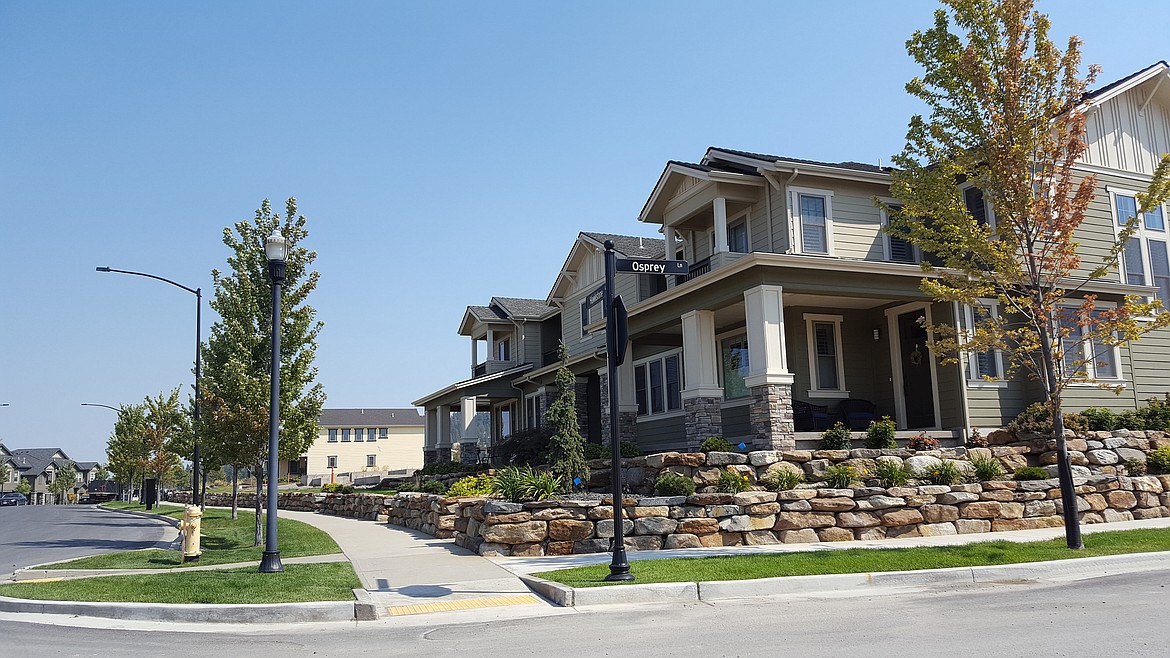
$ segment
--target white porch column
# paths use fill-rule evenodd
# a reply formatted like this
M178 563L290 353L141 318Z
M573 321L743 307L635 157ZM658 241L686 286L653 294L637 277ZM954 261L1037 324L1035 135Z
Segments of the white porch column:
M763 385L780 384L793 384L793 376L787 365L782 286L760 285L744 292L749 361L749 373L745 380L746 386L750 388Z
M493 329L489 328L486 335L486 350L487 354L485 360L492 360L496 358L494 339L495 337Z
M676 230L672 227L664 226L663 235L664 233L665 251L665 260L675 260L676 236Z
M715 244L714 251L718 253L724 253L729 251L728 245L726 200L722 197L716 197L713 201Z
M472 336L471 343L471 366L473 373L475 368L478 364L478 340Z
M682 398L703 397L722 397L723 392L718 382L718 369L717 365L714 322L714 312L709 310L699 310L686 313L681 317L683 333L683 349L686 387L682 393Z
M476 403L476 396L462 397L460 406L461 412L462 425L460 435L463 441L477 441L478 439L474 430L474 423L477 410Z

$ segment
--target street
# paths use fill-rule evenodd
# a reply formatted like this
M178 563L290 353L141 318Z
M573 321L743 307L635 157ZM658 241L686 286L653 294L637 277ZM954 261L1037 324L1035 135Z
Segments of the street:
M160 624L154 632L119 629L120 622L98 621L93 628L14 622L11 615L0 616L0 632L8 657L86 655L176 656L203 655L224 655L245 650L254 656L349 655L412 656L484 655L543 656L560 653L588 656L666 655L721 656L928 656L948 655L1043 656L1092 655L1166 655L1165 603L1170 592L1170 570L1060 583L1018 583L846 596L806 596L709 604L604 607L582 612L491 620L465 613L403 617L358 624L308 625L278 629L201 629L198 634L175 633Z
M172 527L161 521L117 512L102 510L90 505L57 505L35 506L0 507L0 578L4 578L17 568L109 552L141 549L154 547L165 538L175 536Z

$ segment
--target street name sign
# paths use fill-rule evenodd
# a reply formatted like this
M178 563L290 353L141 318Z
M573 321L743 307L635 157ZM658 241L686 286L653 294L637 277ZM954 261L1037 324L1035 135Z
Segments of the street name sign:
M627 259L616 258L616 271L638 273L666 275L686 275L689 271L689 265L687 261L673 260Z

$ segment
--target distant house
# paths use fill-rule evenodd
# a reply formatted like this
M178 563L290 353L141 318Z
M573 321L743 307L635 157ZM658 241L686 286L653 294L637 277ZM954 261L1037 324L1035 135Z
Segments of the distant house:
M9 450L0 443L0 460L9 465L11 472L8 482L0 484L0 491L14 491L21 481L27 482L30 488L28 496L30 504L51 504L61 502L56 495L49 491L49 485L55 481L60 473L68 467L72 467L78 474L76 488L84 486L82 471L72 459L60 448L38 448Z
M396 471L412 471L423 466L423 416L414 408L389 408L377 409L349 408L345 409L323 409L319 422L319 436L299 462L288 463L289 475L300 475L303 484L309 484L316 480L329 483L331 476L347 482L365 475L369 477Z

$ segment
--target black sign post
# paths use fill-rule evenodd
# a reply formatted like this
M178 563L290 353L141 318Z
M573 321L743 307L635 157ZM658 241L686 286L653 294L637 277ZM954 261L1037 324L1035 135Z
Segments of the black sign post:
M605 252L605 283L602 289L591 294L586 302L591 305L597 301L598 293L603 293L606 312L606 337L611 453L611 486L614 528L610 574L605 577L605 581L633 581L624 545L623 493L619 433L619 399L617 369L625 360L628 337L628 318L626 308L620 296L614 297L616 271L663 275L688 273L690 267L686 261L672 261L616 258L613 241L608 240L604 242Z

